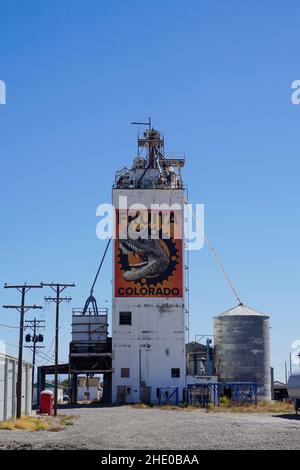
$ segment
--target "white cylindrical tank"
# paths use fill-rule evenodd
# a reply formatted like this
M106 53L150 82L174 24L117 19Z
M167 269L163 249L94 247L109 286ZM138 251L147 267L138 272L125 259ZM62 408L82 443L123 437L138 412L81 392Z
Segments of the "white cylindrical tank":
M258 400L263 401L271 401L271 383L270 362L269 339L269 316L259 312L242 304L241 304L214 318L215 365L221 381L226 382L255 382L258 386Z
M287 386L288 390L289 397L292 399L295 399L300 400L300 371L294 373L289 377Z

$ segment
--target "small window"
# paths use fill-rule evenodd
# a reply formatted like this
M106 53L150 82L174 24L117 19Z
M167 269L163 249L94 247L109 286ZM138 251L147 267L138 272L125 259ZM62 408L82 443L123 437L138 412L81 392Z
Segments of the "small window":
M121 378L129 378L130 374L130 369L128 368L121 368Z
M132 323L132 313L130 312L121 311L123 312L119 312L119 324L122 325L131 325Z
M171 377L174 378L179 378L180 376L180 368L172 368L171 371Z

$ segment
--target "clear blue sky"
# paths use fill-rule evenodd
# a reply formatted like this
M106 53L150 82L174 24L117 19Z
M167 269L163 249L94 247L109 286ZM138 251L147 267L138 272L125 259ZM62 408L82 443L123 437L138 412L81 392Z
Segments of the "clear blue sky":
M77 288L67 291L73 298L72 306L82 307L105 243L96 238L96 208L99 203L110 201L114 171L131 162L136 150L136 130L128 123L151 115L155 126L165 133L167 151L187 152L187 163L184 174L191 201L205 204L206 230L245 303L271 315L272 363L277 378L284 378L284 361L288 359L291 342L300 337L299 312L300 307L299 288L299 150L300 107L291 104L291 82L300 78L298 45L300 37L300 6L298 1L198 1L89 0L84 2L76 0L2 0L0 8L0 79L7 83L7 104L0 107L0 151L1 163L0 282L5 283L48 281L75 282ZM212 316L234 305L235 301L207 248L191 255L191 335L212 333ZM111 259L107 260L95 293L100 304L111 305ZM71 304L62 308L60 359L66 360L70 336ZM45 353L53 354L54 305L42 312L47 322ZM8 352L16 354L17 330L0 327L0 338L8 343ZM0 323L17 326L19 313L0 309ZM0 305L20 301L15 293L1 289ZM30 292L27 301L38 303L50 292Z

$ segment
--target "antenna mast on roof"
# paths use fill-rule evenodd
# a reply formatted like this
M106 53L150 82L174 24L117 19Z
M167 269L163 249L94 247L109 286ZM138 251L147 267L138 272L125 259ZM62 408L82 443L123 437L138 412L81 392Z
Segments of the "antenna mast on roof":
M151 130L152 125L152 121L150 115L147 122L136 122L136 121L129 123L132 125L139 125L148 126L148 129Z

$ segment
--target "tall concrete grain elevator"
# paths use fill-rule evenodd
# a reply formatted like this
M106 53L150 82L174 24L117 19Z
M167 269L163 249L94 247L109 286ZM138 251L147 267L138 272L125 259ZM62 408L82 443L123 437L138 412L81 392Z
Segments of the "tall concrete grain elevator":
M112 402L119 403L158 402L162 389L170 394L176 391L180 402L185 385L185 312L184 296L183 231L184 189L181 172L185 160L183 156L165 157L163 136L149 124L147 130L138 136L137 155L131 167L117 172L113 189L113 202L116 212L116 238L114 242L113 255L114 270L113 282L112 323Z

